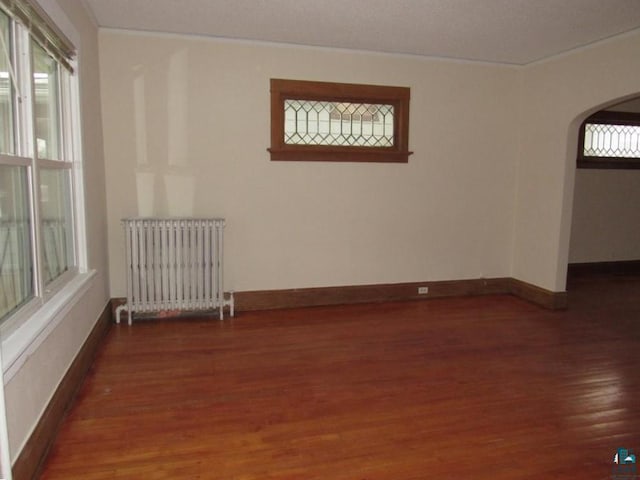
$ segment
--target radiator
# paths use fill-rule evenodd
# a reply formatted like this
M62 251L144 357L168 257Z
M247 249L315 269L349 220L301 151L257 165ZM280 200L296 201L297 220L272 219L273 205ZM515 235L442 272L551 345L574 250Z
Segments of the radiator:
M226 296L223 290L223 235L225 223L224 219L177 219L132 218L122 220L125 236L127 295L126 304L116 308L116 322L120 323L121 310L128 311L128 323L132 324L132 313L137 312L159 312L218 311L220 320L224 319L224 308L229 307L230 316L234 315L233 291Z

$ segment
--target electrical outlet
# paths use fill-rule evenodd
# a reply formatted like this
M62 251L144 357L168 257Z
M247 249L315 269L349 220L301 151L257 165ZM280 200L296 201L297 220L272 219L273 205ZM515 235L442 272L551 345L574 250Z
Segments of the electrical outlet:
M422 287L418 287L418 294L428 294L428 292L429 288L426 286Z

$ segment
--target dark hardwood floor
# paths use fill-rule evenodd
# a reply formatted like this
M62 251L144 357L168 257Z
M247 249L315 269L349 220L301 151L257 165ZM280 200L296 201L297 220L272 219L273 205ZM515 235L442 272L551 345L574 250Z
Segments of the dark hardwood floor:
M161 479L284 480L525 479L612 479L613 457L618 446L640 452L640 276L590 276L571 280L568 311L547 311L508 295L248 313L223 322L203 319L143 322L113 327L50 453L41 479Z

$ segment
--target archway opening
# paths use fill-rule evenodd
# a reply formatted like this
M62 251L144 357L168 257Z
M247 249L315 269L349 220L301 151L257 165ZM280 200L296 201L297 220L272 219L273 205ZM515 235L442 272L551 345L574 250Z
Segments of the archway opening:
M571 132L577 151L567 263L567 289L570 290L573 283L586 275L639 275L640 268L640 164L640 96L616 100L585 113L573 123L578 125L577 132Z

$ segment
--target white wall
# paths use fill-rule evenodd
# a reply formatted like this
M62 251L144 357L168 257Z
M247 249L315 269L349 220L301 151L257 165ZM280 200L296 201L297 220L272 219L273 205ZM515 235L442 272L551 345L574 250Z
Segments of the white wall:
M81 3L74 0L60 0L54 5L66 18L78 34L80 68L83 147L88 247L88 268L97 271L86 292L20 368L12 377L6 386L7 415L9 422L10 446L13 460L17 457L62 378L93 327L108 301L108 282L106 232L106 211L102 138L102 127L100 115L97 29L88 16ZM54 0L48 0L45 4L52 4Z
M521 103L522 118L521 127L522 142L518 170L518 192L515 228L514 277L554 291L561 291L565 288L572 214L578 127L586 116L610 104L638 95L640 91L640 58L638 54L640 43L640 31L635 31L580 50L525 67L523 71L523 93Z
M638 97L610 106L606 110L623 112L640 113L640 97Z
M575 263L633 260L640 260L640 170L610 170L578 169L576 173L569 261Z
M125 295L123 236L119 220L132 215L226 216L226 288L237 291L510 276L518 137L515 108L519 95L518 69L510 67L332 50L300 48L155 34L137 34L107 30L100 33L101 75L108 205L111 296ZM269 78L301 79L403 86L411 87L410 149L415 152L406 165L382 164L270 162L269 157Z

